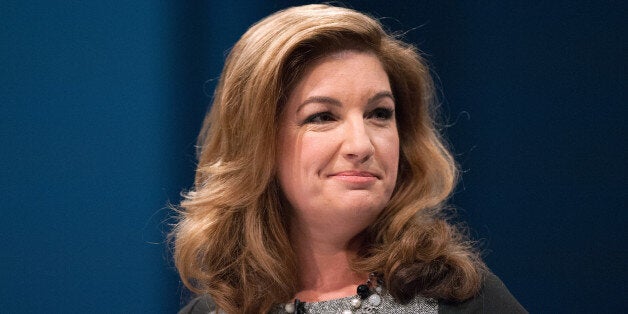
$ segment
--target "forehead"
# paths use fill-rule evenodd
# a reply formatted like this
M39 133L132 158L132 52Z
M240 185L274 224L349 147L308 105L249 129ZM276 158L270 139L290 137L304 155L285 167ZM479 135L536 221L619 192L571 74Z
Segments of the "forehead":
M289 95L290 99L305 97L312 94L321 93L328 93L344 95L355 93L364 93L373 92L390 91L390 85L388 76L382 64L377 56L370 52L365 52L350 50L343 50L325 56L312 63L304 72L302 76L296 83L293 89Z

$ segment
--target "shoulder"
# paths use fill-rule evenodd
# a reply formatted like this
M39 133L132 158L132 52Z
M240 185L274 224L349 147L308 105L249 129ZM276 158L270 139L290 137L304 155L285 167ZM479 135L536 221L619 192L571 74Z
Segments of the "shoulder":
M461 303L439 303L439 313L528 313L512 295L502 281L498 277L488 271L484 277L482 288L478 295L473 298Z
M184 307L177 314L208 314L214 312L216 307L212 299L208 295L204 295L196 298L191 301Z

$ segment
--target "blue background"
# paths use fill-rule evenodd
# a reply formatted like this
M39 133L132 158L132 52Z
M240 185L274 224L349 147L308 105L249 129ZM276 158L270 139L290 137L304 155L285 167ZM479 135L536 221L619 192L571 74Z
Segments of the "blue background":
M1 193L0 308L7 313L53 312L76 313L174 313L186 299L164 241L172 221L168 203L178 203L181 191L192 185L195 139L227 51L249 25L276 10L300 2L276 1L209 2L205 1L10 1L0 3L0 106L0 189ZM447 133L464 174L451 203L457 206L459 219L469 222L474 237L480 240L486 261L527 309L534 313L620 312L626 309L627 213L627 143L626 50L628 5L621 1L550 1L546 2L466 1L409 1L405 4L352 1L346 4L380 18L391 31L408 31L404 39L416 44L427 54L437 77Z

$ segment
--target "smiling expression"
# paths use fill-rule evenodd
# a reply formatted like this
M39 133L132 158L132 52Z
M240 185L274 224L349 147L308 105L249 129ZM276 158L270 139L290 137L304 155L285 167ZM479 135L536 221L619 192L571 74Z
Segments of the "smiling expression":
M339 226L351 226L360 230L371 224L389 201L396 183L399 158L399 140L395 116L395 104L387 74L378 58L371 53L352 51L342 51L325 57L311 65L291 92L281 114L278 139L277 176L282 190L292 208L293 220L297 225L330 230Z

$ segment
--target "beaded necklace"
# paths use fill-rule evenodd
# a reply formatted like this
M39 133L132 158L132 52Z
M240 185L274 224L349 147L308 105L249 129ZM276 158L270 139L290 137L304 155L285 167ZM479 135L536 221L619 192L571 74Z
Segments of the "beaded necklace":
M378 273L374 272L369 274L369 276L365 284L362 284L357 287L356 296L349 301L349 308L344 310L341 314L351 314L360 309L365 301L367 302L372 306L376 307L380 305L382 301L381 297L383 281L381 277ZM305 305L306 303L299 300L300 299L295 299L293 303L288 303L284 305L284 309L287 313L304 314L306 313Z

